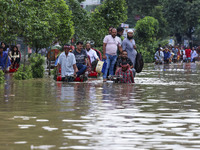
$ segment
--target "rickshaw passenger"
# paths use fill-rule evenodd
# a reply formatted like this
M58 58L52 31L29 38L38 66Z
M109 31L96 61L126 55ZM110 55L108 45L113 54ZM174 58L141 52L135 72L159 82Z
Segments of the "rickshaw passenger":
M9 51L9 55L11 59L12 67L14 68L18 67L16 66L19 65L20 61L20 53L17 46L13 46L10 52Z
M76 65L78 69L77 76L78 77L83 74L84 74L87 68L88 59L87 59L88 57L86 52L83 48L83 42L79 42L81 41L77 42L77 47L73 52L75 56L76 60Z
M96 51L92 49L91 50L91 46L90 43L87 43L86 46L86 50L87 54L90 58L91 65L92 63L92 62L96 60L99 61L99 57L97 55Z

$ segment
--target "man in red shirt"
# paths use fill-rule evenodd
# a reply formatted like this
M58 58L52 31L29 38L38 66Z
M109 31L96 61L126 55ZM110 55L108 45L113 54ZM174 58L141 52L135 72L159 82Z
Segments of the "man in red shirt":
M189 46L188 46L186 50L185 49L186 61L189 62L190 62L191 56L191 50Z

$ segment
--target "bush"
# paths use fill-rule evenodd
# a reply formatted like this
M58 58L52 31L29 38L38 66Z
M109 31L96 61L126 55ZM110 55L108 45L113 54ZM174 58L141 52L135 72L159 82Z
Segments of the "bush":
M147 44L149 45L139 44L137 46L137 50L142 53L143 59L145 63L152 63L154 60L154 55L156 51L156 49L158 46L158 42L156 41L154 42Z
M43 78L45 69L44 68L43 64L45 63L45 57L40 55L41 54L34 54L30 59L32 74L33 78Z
M31 66L28 66L24 68L24 65L20 65L20 67L19 67L17 72L14 73L14 79L19 80L25 80L33 78L32 77L32 73Z
M0 71L0 83L3 83L5 80L4 73L1 69Z

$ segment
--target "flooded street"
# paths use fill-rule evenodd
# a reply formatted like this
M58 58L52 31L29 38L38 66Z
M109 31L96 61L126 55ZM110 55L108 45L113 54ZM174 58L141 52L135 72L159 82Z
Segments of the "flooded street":
M68 83L56 82L49 78L47 79L20 81L12 81L12 75L7 75L7 84L0 85L0 150L26 150L31 149L54 150L62 149L75 150L175 150L189 150L200 150L200 144L200 62L195 63L188 63L155 66L147 63L142 73L136 75L135 84L125 84L103 83L102 80L91 80L84 83Z

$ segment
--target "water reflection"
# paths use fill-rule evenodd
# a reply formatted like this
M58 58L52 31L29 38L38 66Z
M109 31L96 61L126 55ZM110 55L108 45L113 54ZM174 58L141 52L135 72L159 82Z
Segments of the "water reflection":
M0 104L0 126L2 130L0 130L0 149L17 149L21 150L32 149L71 149L77 150L81 149L94 150L100 150L104 149L109 150L156 149L200 149L200 131L200 112L199 91L200 89L198 81L200 77L198 62L189 64L185 63L181 64L174 64L158 66L147 64L142 73L136 75L136 84L118 84L104 83L100 81L91 80L86 83L69 83L55 82L49 79L24 81L11 81L9 84L5 84L0 95L1 100ZM5 98L4 95L10 95Z

